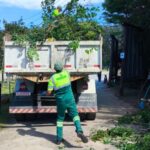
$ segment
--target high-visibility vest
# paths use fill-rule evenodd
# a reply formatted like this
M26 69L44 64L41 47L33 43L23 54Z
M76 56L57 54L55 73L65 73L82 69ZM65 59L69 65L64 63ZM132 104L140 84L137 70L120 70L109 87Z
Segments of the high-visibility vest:
M65 87L70 86L71 82L70 81L70 77L69 73L65 70L61 71L63 72L57 73L56 73L49 79L48 84L48 91L56 90L54 91L56 91L60 89Z
M60 15L60 13L58 9L54 9L53 13L52 14L53 17L56 17Z

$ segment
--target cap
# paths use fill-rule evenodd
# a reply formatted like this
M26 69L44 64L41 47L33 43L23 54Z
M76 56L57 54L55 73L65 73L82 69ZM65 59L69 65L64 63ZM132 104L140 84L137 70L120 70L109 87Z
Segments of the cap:
M63 70L63 64L60 62L56 62L54 65L54 69L58 72Z

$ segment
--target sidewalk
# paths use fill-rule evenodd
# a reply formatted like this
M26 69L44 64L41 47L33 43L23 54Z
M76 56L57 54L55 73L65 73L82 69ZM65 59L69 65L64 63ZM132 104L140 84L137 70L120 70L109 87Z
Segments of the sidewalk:
M116 118L126 114L129 113L135 112L138 109L129 103L122 100L125 98L120 98L116 96L115 95L115 91L110 88L108 88L105 84L101 83L98 83L97 81L97 87L98 101L98 105L99 113L97 114L97 118L100 119L116 119Z

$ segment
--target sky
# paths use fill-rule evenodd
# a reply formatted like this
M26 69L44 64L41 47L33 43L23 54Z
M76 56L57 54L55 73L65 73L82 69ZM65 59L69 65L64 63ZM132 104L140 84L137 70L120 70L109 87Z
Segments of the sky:
M0 0L0 29L4 28L3 27L3 20L5 20L8 22L16 21L20 19L22 17L24 21L26 26L30 26L31 22L36 25L41 24L42 20L41 17L42 13L41 6L41 1L43 0ZM80 0L80 3L84 5L90 5L97 6L101 6L101 5L104 0ZM55 6L60 6L62 7L66 5L70 0L56 0Z

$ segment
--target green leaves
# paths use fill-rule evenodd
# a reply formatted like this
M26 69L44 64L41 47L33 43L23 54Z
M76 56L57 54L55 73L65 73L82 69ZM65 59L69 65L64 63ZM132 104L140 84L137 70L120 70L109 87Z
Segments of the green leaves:
M150 1L146 0L105 0L104 4L103 2L103 6L105 10L105 12L104 13L106 17L108 22L115 23L121 23L121 24L125 22L131 24L142 27L150 28L150 18L149 20L150 14ZM143 23L144 21L144 25Z
M22 34L18 35L19 34L13 34L12 37L13 35L13 40L16 42L14 43L23 47L26 47L26 43L28 39L28 38L26 34Z
M71 41L68 46L70 50L71 49L73 52L77 52L76 51L79 46L79 41L77 40L73 40L75 41Z
M109 130L98 130L98 131L93 133L91 139L94 141L103 141L104 144L108 144L111 143L116 140L116 141L119 140L120 142L120 139L125 140L128 138L130 139L131 137L134 133L132 129L123 127L117 127L113 128Z
M27 57L28 57L30 61L32 61L37 60L35 61L39 60L39 56L37 52L37 49L34 47L30 47L27 52Z
M128 137L132 135L133 134L133 130L131 128L117 127L115 128L113 128L108 131L110 132L108 132L111 137L118 137L116 136L121 137Z
M94 141L99 141L104 143L105 144L110 144L114 145L120 150L149 150L150 142L150 133L146 131L146 127L144 131L143 128L145 126L140 126L143 121L146 122L149 120L150 112L149 109L144 109L146 110L141 111L136 114L132 115L127 115L123 117L122 118L122 123L134 123L135 120L134 119L138 120L138 126L134 126L132 125L129 129L129 125L123 126L117 126L111 129L103 130L93 131L91 135L91 139ZM120 118L119 120L121 121Z
M119 118L118 121L119 124L131 124L131 123L135 124L150 125L150 110L149 109L145 109L143 110L142 110L135 114L130 115L126 115L122 117Z
M141 150L149 150L150 142L150 133L148 133L145 135L144 136L140 143L139 142L139 146L141 147Z
M103 141L104 139L104 138L108 137L108 135L107 131L99 130L95 133L94 132L91 138L94 142L99 141Z
M65 6L64 7L62 12L56 20L57 20L57 24L54 28L48 29L48 26L52 26L50 25L53 24L52 12L54 9L54 4L55 0L53 0L53 3L51 0L49 1L46 0L42 2L43 16L43 22L44 20L43 27L47 28L46 29L46 34L47 32L45 39L48 38L53 37L57 40L79 40L77 39L84 40L94 40L98 39L99 35L101 32L101 26L97 23L94 20L98 13L98 8L96 7L89 8L84 6L79 3L79 0L72 0Z
M15 43L16 44L20 46L25 47L29 46L29 49L27 51L27 56L30 61L39 60L39 56L37 52L36 45L36 38L31 38L30 34L27 35L27 34L22 35L24 34L17 35L19 34L14 34L13 37L13 39Z
M92 49L85 50L85 53L89 55L93 53L94 51L98 51L98 49L94 48L90 48Z

